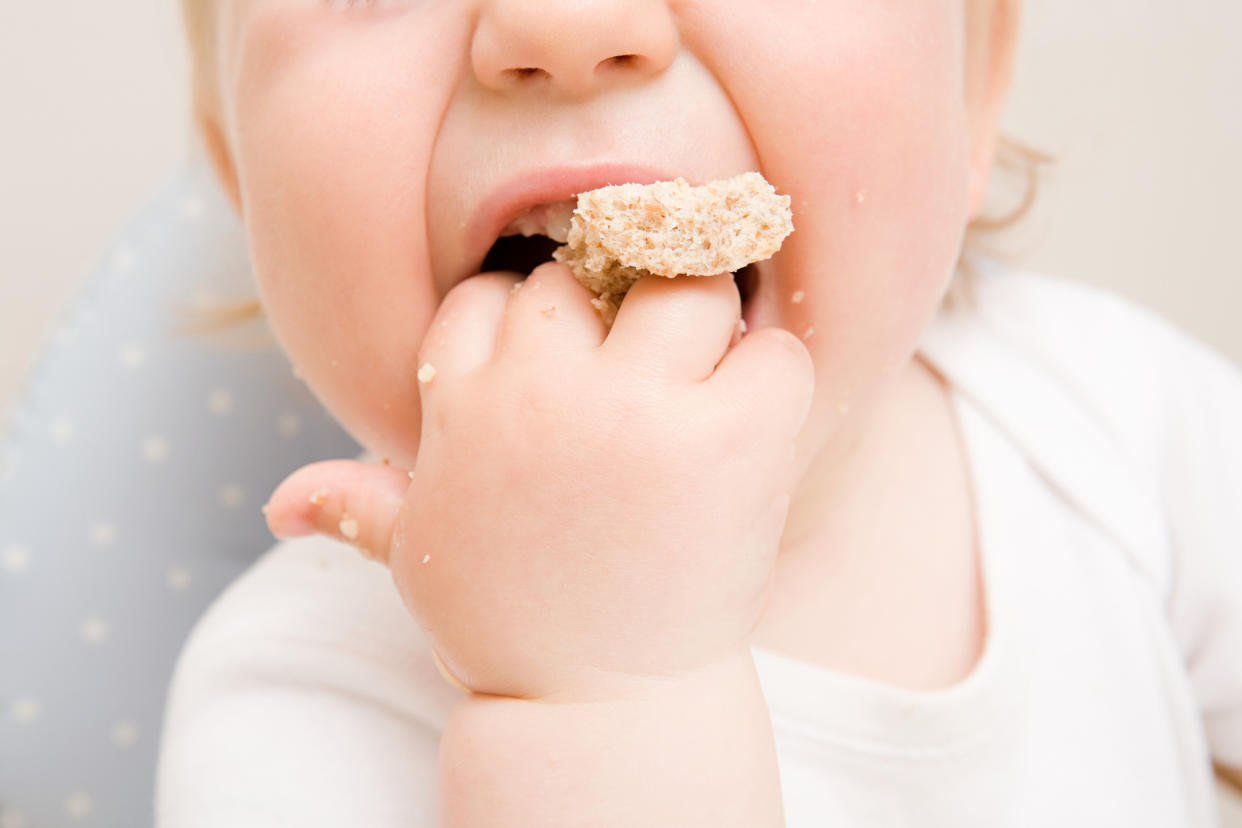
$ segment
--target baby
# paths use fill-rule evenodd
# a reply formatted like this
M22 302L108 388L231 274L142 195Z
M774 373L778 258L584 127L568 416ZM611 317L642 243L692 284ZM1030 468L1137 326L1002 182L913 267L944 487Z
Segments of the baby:
M1020 0L757 2L750 0L184 0L195 53L197 117L220 178L246 225L262 308L302 378L369 455L299 469L271 496L266 519L281 543L216 603L187 645L171 688L156 804L160 826L794 826L1211 825L1213 761L1237 780L1242 763L1242 499L1242 384L1233 368L1154 318L1086 288L994 267L981 269L975 305L944 307L970 222L980 215L995 154L996 126L1013 67ZM550 206L605 184L722 180L756 170L790 199L796 231L749 275L639 279L607 328L585 289L547 250L497 243L508 227L537 225Z

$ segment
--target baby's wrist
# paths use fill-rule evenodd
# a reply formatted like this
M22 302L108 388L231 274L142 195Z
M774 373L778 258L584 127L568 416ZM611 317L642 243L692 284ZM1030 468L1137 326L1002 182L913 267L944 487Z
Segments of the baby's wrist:
M702 691L715 692L730 684L745 685L755 680L755 669L749 649L743 646L732 652L725 653L699 665L667 673L655 674L604 670L592 667L573 668L559 672L557 679L540 682L541 686L537 691L516 695L482 694L522 701L549 704L586 704L653 700L664 697L675 699ZM456 688L467 693L479 692L462 681L445 662L438 652L433 649L433 657L437 668L444 680Z

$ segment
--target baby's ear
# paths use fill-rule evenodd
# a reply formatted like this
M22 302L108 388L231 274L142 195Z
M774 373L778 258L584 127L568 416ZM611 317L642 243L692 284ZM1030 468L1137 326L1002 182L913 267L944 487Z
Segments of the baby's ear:
M243 214L239 184L231 154L218 118L210 109L200 104L195 104L194 121L218 180L240 218Z
M1021 0L973 0L967 3L970 19L968 23L966 68L967 78L966 101L970 118L972 144L969 189L969 219L974 220L982 209L995 157L998 124L1013 76L1022 6Z

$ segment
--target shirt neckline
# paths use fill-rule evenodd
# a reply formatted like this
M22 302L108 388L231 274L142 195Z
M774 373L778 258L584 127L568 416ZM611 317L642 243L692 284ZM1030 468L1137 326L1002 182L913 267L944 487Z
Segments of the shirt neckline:
M1002 717L1013 715L1017 694L1006 690L1016 684L1010 593L1011 585L1006 558L1021 546L1022 517L1014 513L1033 500L1022 490L1033 485L1030 472L1018 454L967 397L951 387L950 398L963 443L975 504L975 522L987 631L982 654L968 676L948 687L930 691L911 690L839 672L756 646L750 647L776 730L804 734L822 742L872 753L940 754L968 747L991 734Z

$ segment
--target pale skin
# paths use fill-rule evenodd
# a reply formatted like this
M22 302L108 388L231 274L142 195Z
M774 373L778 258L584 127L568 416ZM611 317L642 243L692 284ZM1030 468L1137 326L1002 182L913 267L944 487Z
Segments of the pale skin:
M440 744L444 825L576 825L588 813L601 825L781 825L774 745L748 649L753 643L838 670L913 689L944 688L968 675L986 639L968 472L945 386L913 352L951 280L966 224L982 207L997 120L1010 77L1020 3L989 0L758 2L545 1L536 16L519 0L405 0L337 10L315 0L221 0L221 115L202 122L220 174L248 228L263 308L302 376L342 423L391 466L335 461L299 469L272 495L267 520L277 537L327 533L388 564L399 593L454 675L469 687ZM519 171L603 163L656 166L697 183L755 168L791 198L797 230L763 272L747 336L734 340L740 298L729 276L641 281L608 333L564 267L542 266L514 293L517 273L480 273L469 228L495 188Z

